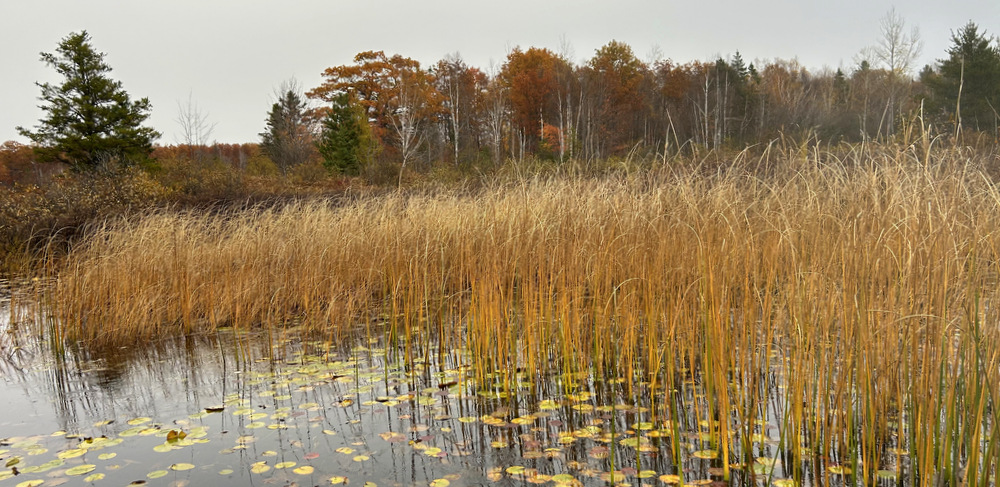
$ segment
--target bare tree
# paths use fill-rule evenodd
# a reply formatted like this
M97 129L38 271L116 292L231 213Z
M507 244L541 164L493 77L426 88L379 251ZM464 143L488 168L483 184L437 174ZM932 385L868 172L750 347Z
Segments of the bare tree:
M871 50L874 60L878 61L885 69L898 76L909 76L922 50L922 44L918 27L913 27L907 34L905 20L892 7L880 21L880 36L877 43Z
M187 103L183 104L179 101L177 102L178 116L175 120L181 129L180 137L175 137L176 143L187 146L189 152L189 156L193 159L200 157L202 153L201 149L207 145L216 124L208 121L208 114L202 111L193 100L190 92Z

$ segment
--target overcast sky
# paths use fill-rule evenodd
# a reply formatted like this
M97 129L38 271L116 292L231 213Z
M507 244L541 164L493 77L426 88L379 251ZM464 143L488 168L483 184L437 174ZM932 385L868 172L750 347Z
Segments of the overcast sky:
M572 54L571 60L581 64L612 38L629 44L640 59L647 60L656 47L664 57L680 62L728 57L738 49L746 61L794 58L811 70L842 67L849 72L859 51L879 38L879 21L894 6L909 26L919 27L923 45L920 66L944 57L952 32L971 20L992 35L1000 33L1000 0L915 0L902 3L879 0L619 0L615 1L559 0L510 0L486 2L474 0L350 0L0 0L0 140L27 141L16 133L15 126L34 127L40 118L35 81L59 81L53 70L39 61L39 52L53 52L61 39L71 32L86 30L113 69L112 74L134 98L148 97L154 106L148 123L163 133L161 145L179 142L178 105L191 99L215 126L212 140L230 143L257 141L276 87L294 77L305 90L319 85L324 68L350 63L356 53L372 49L412 57L426 66L456 51L471 65L485 70L500 65L512 47L543 47Z

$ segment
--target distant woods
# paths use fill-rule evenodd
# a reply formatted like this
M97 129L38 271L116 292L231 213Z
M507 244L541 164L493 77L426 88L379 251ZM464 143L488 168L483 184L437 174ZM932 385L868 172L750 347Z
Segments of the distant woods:
M457 53L425 68L412 59L379 51L360 52L351 63L326 69L323 83L305 94L322 105L312 110L316 121L330 116L344 121L345 102L365 113L379 150L362 151L375 158L419 165L444 162L459 165L481 161L532 158L560 161L634 157L653 158L702 149L741 148L781 136L814 137L829 141L889 140L914 127L951 137L976 134L995 141L1000 123L1000 50L996 39L970 23L955 31L946 57L918 71L914 65L922 45L917 29L907 29L903 19L892 10L882 20L880 38L856 57L856 65L849 68L811 72L794 60L747 61L740 52L708 62L678 63L666 58L640 60L628 44L611 40L583 64L575 64L566 56L544 48L513 49L499 67L489 72L466 64ZM328 161L329 167L353 167L354 162ZM327 134L336 125L328 122L315 131Z
M254 150L240 153L232 168L313 179L327 174L360 175L372 182L401 184L407 171L427 172L432 168L470 169L528 159L537 161L654 160L721 149L739 149L785 137L831 141L892 141L915 130L967 144L996 141L1000 132L1000 50L997 39L971 22L952 32L951 46L933 66L915 67L922 45L918 30L909 28L894 10L882 18L880 35L855 57L851 67L811 71L794 60L751 60L739 51L710 61L674 62L657 51L641 60L628 44L613 40L595 51L591 59L575 63L568 54L535 47L512 49L501 64L485 69L468 65L456 52L427 67L411 58L379 51L360 52L350 63L326 68L321 85L306 90L293 81L278 87L271 109L262 118L263 130ZM160 133L142 125L152 109L145 97L133 102L119 83L106 76L110 69L85 32L64 38L55 54L42 53L42 60L65 76L63 85L39 84L48 115L35 129L17 128L32 141L33 162L58 161L77 168L95 167L110 157L145 161ZM189 97L186 104L178 103L179 144L189 149L177 155L202 164L217 160L208 144L214 125ZM0 149L0 181L9 181L30 170L40 180L40 169L23 165L25 149L12 141Z

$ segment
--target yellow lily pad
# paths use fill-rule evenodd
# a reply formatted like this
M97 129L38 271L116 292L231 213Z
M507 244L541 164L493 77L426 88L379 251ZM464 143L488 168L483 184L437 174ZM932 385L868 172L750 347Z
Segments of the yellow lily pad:
M96 469L96 465L90 464L82 464L84 465L79 465L66 470L66 475L77 476L87 474L94 471Z

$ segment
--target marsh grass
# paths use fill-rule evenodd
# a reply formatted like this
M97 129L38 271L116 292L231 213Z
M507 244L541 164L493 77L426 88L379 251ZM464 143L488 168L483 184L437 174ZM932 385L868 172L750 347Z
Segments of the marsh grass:
M927 142L910 146L801 147L739 154L728 164L711 167L691 161L591 178L568 175L498 181L474 192L395 194L336 204L319 201L220 213L163 211L106 223L53 270L58 280L48 298L52 324L62 339L118 346L169 334L211 331L220 327L295 327L344 341L360 328L400 344L410 362L459 348L470 349L477 380L517 396L519 373L558 374L563 377L631 378L620 385L622 395L651 399L657 424L674 429L673 449L678 455L680 430L708 433L728 478L731 467L744 468L772 449L756 434L764 422L776 422L782 433L778 456L797 480L811 464L817 477L835 476L810 458L851 469L857 482L876 483L878 469L909 467L918 483L992 483L1000 449L1000 354L996 298L1000 249L1000 189L988 173L997 160L961 150L933 150Z

